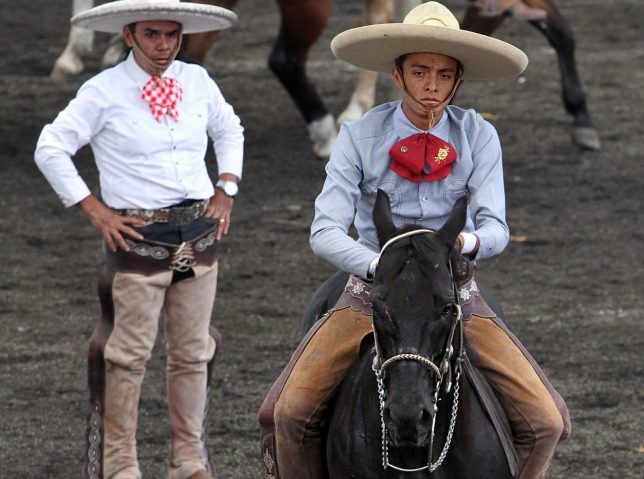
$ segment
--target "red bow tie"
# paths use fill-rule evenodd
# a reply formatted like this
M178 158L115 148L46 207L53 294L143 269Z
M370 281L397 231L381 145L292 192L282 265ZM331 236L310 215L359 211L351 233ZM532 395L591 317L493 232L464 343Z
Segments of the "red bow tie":
M389 151L392 161L389 167L400 176L413 182L442 180L447 177L453 168L453 163L457 157L457 152L451 144L429 133L418 133L404 139L395 144Z
M142 89L141 99L149 102L151 112L155 119L160 122L163 116L167 114L176 121L178 121L179 113L177 107L178 103L183 99L183 91L180 82L176 79L165 77L152 76Z

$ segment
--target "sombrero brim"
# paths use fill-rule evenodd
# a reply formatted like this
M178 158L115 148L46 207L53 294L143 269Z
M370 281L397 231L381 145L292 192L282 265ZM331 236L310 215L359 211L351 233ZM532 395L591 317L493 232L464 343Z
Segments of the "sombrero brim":
M183 33L195 33L225 29L237 22L237 15L230 10L220 7L193 3L179 2L136 3L128 0L120 0L101 5L76 15L70 20L73 26L101 32L121 33L124 26L133 23L143 21L173 21L181 24Z
M464 78L475 80L494 79L518 75L527 67L528 59L524 52L504 41L468 31L435 26L399 23L370 25L351 29L337 35L331 42L331 48L335 56L362 69L384 72L390 72L396 59L404 54L422 52L433 52L453 57L463 64Z

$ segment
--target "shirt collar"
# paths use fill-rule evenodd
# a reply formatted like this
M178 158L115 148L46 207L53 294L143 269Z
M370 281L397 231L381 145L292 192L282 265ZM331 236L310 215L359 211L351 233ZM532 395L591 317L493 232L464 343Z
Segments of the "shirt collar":
M416 127L408 118L405 114L402 108L402 102L399 103L394 113L394 131L400 139L406 138L415 134L424 132L428 132L448 142L449 132L449 122L447 110L445 110L439 122L430 130L423 130Z
M124 63L126 71L141 89L151 79L151 75L145 71L139 66L134 57L134 54L131 50ZM163 76L176 77L177 69L175 60L164 73Z

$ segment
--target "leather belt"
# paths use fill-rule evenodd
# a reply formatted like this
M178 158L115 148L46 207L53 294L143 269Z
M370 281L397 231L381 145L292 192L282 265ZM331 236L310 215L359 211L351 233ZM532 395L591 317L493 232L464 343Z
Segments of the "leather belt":
M148 222L165 223L172 225L184 225L192 222L206 213L209 205L209 200L199 200L187 206L180 206L150 210L137 208L129 209L115 209L118 215L137 218Z
M149 240L135 240L126 236L125 240L131 250L126 252L119 247L115 253L105 247L106 265L113 271L127 273L136 273L148 276L170 270L184 272L197 265L211 266L217 259L218 243L216 237L217 224L196 238L178 245Z

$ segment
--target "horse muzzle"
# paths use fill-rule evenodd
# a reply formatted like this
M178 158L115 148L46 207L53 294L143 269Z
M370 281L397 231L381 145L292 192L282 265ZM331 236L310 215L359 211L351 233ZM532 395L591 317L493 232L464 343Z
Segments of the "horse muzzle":
M393 447L420 447L428 444L431 436L431 428L433 419L434 411L433 407L427 407L416 405L416 407L401 407L391 408L385 407L384 414L385 423L390 442Z

